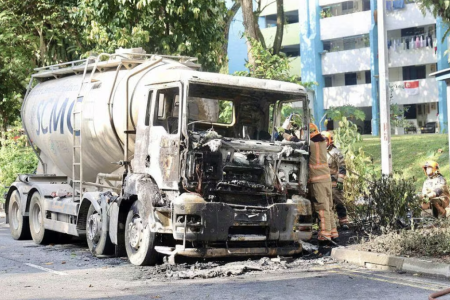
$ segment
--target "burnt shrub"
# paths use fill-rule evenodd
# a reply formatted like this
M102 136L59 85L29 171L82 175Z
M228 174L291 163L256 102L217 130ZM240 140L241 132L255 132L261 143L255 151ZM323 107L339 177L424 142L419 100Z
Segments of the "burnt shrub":
M389 230L396 230L410 227L412 218L420 214L420 202L415 192L413 179L405 179L401 174L397 173L393 175L382 175L378 177L373 176L365 179L368 183L360 192L357 199L347 199L347 205L348 213L354 224L357 230L369 234L385 232Z

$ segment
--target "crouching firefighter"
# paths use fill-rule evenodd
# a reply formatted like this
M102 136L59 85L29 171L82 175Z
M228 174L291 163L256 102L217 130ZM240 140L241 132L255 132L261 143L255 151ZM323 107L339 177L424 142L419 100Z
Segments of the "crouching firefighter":
M437 162L429 160L422 167L427 177L423 185L422 194L419 196L424 200L421 206L425 213L425 215L427 210L432 212L433 216L437 218L444 218L450 216L450 207L449 209L450 195L449 190L445 178L439 173L439 166Z
M323 131L322 134L325 138L327 143L327 160L330 171L332 186L332 191L333 201L338 217L339 223L342 229L348 229L348 223L347 212L346 208L344 204L343 185L346 174L346 170L345 161L344 157L338 148L335 146L333 138L332 133L328 131Z
M327 160L327 144L325 138L320 133L316 125L311 123L310 126L310 146L309 169L309 181L315 209L319 217L320 224L320 228L318 236L319 244L328 244L323 242L325 242L331 238L336 241L339 237L336 226L336 222L334 217L330 171Z

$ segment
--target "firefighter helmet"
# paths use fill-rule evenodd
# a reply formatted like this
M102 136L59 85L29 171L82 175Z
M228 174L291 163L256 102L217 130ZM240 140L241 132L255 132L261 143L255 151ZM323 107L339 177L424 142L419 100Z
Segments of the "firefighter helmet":
M327 145L329 146L333 144L334 142L332 133L329 131L322 131L322 133L321 133L327 141Z
M310 123L310 129L309 127L310 133L310 139L311 139L316 136L320 134L320 133L317 126L313 123Z
M428 175L426 171L428 167L431 167L432 169L433 174L434 174L439 171L439 164L436 162L432 160L429 160L425 162L422 167L423 168L426 175Z

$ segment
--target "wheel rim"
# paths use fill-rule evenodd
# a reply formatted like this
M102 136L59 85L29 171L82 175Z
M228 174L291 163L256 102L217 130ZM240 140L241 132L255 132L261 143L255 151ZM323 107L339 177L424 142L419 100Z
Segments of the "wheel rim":
M87 227L87 232L89 240L91 240L94 245L97 244L100 238L101 234L102 227L101 225L101 221L100 217L98 213L95 213L90 216L88 220Z
M41 231L42 219L41 208L39 204L40 203L35 203L32 209L31 216L31 221L33 225L33 228L35 233L39 233Z
M13 202L12 204L11 213L11 225L16 231L19 227L21 215L19 207L17 202Z
M142 242L143 231L142 220L139 216L135 216L132 221L128 224L128 242L131 247L134 251L138 251Z

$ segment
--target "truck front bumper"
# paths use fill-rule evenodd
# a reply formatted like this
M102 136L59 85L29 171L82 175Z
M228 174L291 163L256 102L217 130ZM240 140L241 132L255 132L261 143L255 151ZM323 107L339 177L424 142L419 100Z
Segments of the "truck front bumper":
M272 242L297 243L301 240L307 240L311 238L311 216L306 214L311 212L310 207L306 208L299 204L291 203L279 203L264 207L256 207L233 205L201 201L192 203L188 201L177 201L173 203L172 220L173 238L178 241L201 242L221 242L228 243L251 242L260 243ZM209 250L202 251L206 253L214 253L214 256L225 256L240 255L236 253L269 255L282 252L288 254L293 251L301 251L301 248L265 248L248 248L244 250L240 248L233 254L230 248ZM187 256L192 256L191 250L185 250Z

